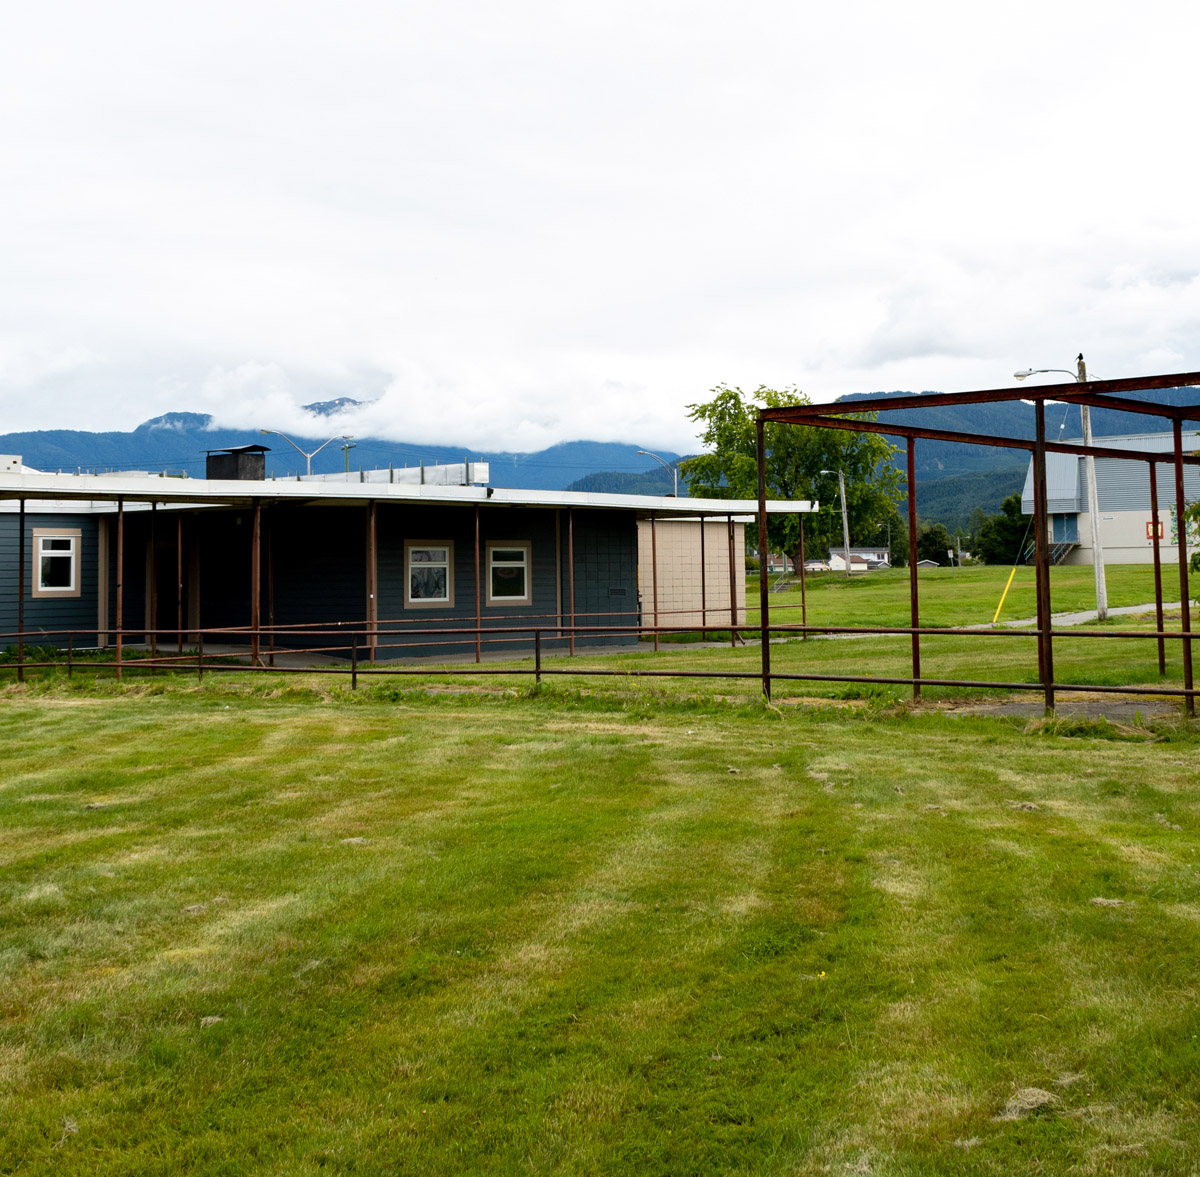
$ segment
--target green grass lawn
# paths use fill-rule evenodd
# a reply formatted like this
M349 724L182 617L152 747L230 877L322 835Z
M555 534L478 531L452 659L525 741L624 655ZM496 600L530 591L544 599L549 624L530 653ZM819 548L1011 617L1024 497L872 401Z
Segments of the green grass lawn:
M353 693L321 681L235 675L207 681L45 682L4 689L0 704L0 1172L27 1174L619 1174L1189 1174L1200 1165L1199 782L1195 732L1086 725L1028 729L1009 721L832 708L772 710L652 683L599 680L588 686L430 693L427 684L380 680Z
M814 625L883 625L906 626L910 624L909 570L894 569L850 577L835 573L808 574L806 579L808 622ZM943 626L991 624L1011 569L994 566L975 566L958 569L946 568L919 570L919 592L922 625ZM1092 567L1060 565L1051 568L1051 603L1054 613L1095 609L1095 591ZM1153 565L1111 565L1106 568L1106 583L1110 607L1126 606L1154 602ZM1034 617L1036 613L1034 568L1019 565L1000 616L1001 621ZM770 595L771 620L776 623L800 623L800 592L798 587ZM1163 564L1162 573L1164 601L1179 602L1178 565ZM758 579L748 579L747 598L752 624L758 621Z

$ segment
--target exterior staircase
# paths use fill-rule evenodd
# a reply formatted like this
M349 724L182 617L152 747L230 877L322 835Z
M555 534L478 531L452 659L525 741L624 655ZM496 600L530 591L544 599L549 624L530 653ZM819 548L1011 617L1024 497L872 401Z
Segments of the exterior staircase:
M1062 541L1058 542L1051 542L1049 546L1049 564L1056 565L1062 563L1073 549L1079 546L1078 541ZM1023 559L1025 563L1034 563L1036 551L1036 542L1031 542L1026 548Z

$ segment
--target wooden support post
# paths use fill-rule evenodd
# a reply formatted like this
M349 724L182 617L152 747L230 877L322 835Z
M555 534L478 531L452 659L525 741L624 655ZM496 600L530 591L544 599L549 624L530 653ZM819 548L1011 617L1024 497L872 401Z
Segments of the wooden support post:
M573 508L568 506L568 583L570 632L569 637L569 655L573 656L575 652L575 579L574 541L573 518Z
M910 436L907 440L907 478L910 604L910 624L914 629L919 628L919 570L917 566L917 523L915 459L915 439ZM920 635L914 632L911 637L911 654L914 700L919 700L921 693L921 650Z
M150 536L149 546L150 556L149 570L150 620L150 649L152 661L157 658L158 603L157 582L157 563L156 502L152 500L151 505Z
M366 548L367 606L367 652L368 662L373 665L376 660L378 635L378 560L377 537L377 501L371 500L367 505Z
M764 423L760 418L756 423L759 573L760 587L760 641L762 688L764 697L769 703L771 696L770 622L769 615L769 586L767 574L768 558L768 524L766 510L765 454Z
M116 565L116 676L118 680L122 677L123 633L124 622L123 605L124 536L124 520L123 499L117 498L117 542Z
M1160 635L1157 640L1159 674L1164 676L1166 671L1165 648L1165 639L1161 636L1164 626L1163 594L1161 573L1160 528L1156 462L1153 458L1148 463L1150 482L1151 516L1152 522L1152 542L1156 611L1156 628Z
M733 515L727 515L729 575L730 609L731 639L731 647L736 647L738 638L737 625L737 595L736 566Z
M651 540L651 565L652 587L652 599L654 634L654 650L659 651L659 634L658 630L659 622L658 584L657 569L656 526L656 519L655 512L650 512Z
M177 654L182 656L184 643L183 630L183 515L180 511L177 515L177 639Z
M275 586L273 552L273 519L269 516L267 530L267 561L268 595L269 663L272 669L275 665L275 649L276 645L275 624Z
M25 534L26 528L25 499L20 497L19 502L17 537L18 555L17 624L17 675L19 683L24 681L24 611L26 564L25 555L26 539Z
M250 590L251 602L250 617L252 666L261 666L260 651L261 607L261 502L254 498L253 503L251 546L251 581Z
M1184 636L1181 643L1185 689L1190 690L1194 687L1191 638L1190 597L1187 546L1187 527L1182 456L1182 421L1176 417L1173 421L1175 490L1179 576L1181 600L1181 626ZM1195 716L1195 698L1189 694L1186 698L1186 713L1190 718Z
M481 662L481 631L482 623L481 600L481 526L480 509L477 503L474 510L475 515L474 522L475 526L474 535L474 585L475 607L475 660L477 664Z
M799 517L800 531L800 577L801 593L802 625L804 629L802 633L802 640L807 640L806 579L805 530L805 517L802 513Z
M1039 671L1044 690L1045 710L1048 716L1054 712L1054 692L1050 576L1046 466L1045 404L1041 399L1035 404L1034 497L1036 552L1036 575L1039 659Z

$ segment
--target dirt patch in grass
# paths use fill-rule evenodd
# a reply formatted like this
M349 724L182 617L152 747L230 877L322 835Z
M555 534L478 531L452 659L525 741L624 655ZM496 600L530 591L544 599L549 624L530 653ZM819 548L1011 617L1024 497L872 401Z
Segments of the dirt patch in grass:
M1006 1103L1001 1113L993 1118L997 1122L1016 1121L1053 1111L1061 1102L1060 1097L1041 1088L1031 1086L1018 1089Z

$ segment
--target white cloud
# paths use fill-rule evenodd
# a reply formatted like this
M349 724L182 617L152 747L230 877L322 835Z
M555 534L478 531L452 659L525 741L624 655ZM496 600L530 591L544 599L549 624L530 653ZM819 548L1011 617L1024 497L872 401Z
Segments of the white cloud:
M126 427L168 409L206 410L229 424L302 429L301 403L343 395L371 401L350 430L400 439L522 449L582 436L688 449L694 436L684 408L717 383L800 385L818 400L870 389L992 387L1021 366L1066 366L1079 349L1104 376L1200 367L1200 229L1193 211L1191 52L1200 19L1184 2L1011 4L997 10L926 0L902 6L871 0L843 5L611 3L596 9L552 3L300 6L224 0L189 11L124 0L99 8L76 0L14 12L0 48L0 147L16 181L0 189L0 399L9 428Z

